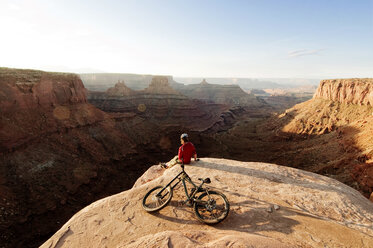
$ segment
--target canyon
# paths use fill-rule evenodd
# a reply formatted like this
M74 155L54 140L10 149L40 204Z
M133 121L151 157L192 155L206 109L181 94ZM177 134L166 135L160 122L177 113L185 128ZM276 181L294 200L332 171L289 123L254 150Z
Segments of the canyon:
M234 127L225 132L214 136L215 142L224 144L226 152L211 151L210 156L235 159L246 161L253 161L268 162L285 165L314 172L334 178L358 190L368 198L372 195L373 188L372 159L373 142L372 138L373 122L373 107L368 102L366 98L373 90L372 79L346 79L344 80L323 80L313 98L303 103L298 104L282 113L265 120L246 118L236 122ZM330 84L334 85L336 81L345 87L336 87L333 94L341 97L335 98L330 93ZM356 92L363 92L358 99L356 96Z
M162 77L166 77L171 87L187 97L204 101L211 101L218 103L238 105L255 106L260 107L265 103L278 112L284 111L298 103L311 99L316 89L315 80L311 79L274 79L262 80L246 78L209 78L205 79L193 78L175 78L169 75ZM104 92L108 89L113 87L116 82L124 82L129 89L137 91L141 91L148 87L155 75L140 74L110 73L89 73L85 74L79 74L86 88L91 92ZM279 81L283 84L274 83L274 81ZM265 94L254 94L259 91ZM253 111L258 108L252 108Z
M187 132L197 140L200 132L214 133L229 128L237 117L247 112L242 107L190 99L169 87L167 77L156 77L148 88L136 93L121 83L104 93L89 94L78 75L63 73L50 73L41 71L0 68L0 108L1 112L0 127L0 171L0 216L1 244L5 247L21 246L26 247L35 247L48 237L75 212L95 200L130 188L137 178L152 164L167 160L177 153L180 132ZM117 100L126 104L129 96L134 101L118 108ZM92 105L89 100L103 108L106 112Z
M63 73L50 73L41 71L0 68L0 233L0 243L4 247L35 247L45 241L75 213L92 202L107 196L130 189L138 178L152 165L169 160L177 151L180 132L188 132L200 156L230 159L252 162L264 162L293 167L328 176L348 185L357 190L367 198L372 194L373 187L372 106L372 79L349 79L323 80L312 99L280 112L261 99L245 92L237 86L214 85L204 81L190 87L176 83L170 76L146 76L147 83L136 89L129 87L130 83L116 80L112 82L112 86L103 88L86 87L78 75Z

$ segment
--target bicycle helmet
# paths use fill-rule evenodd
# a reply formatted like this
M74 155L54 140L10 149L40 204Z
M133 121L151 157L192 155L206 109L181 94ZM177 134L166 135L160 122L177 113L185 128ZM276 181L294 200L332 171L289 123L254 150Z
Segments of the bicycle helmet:
M183 133L180 137L181 139L186 138L188 138L188 134L187 133Z

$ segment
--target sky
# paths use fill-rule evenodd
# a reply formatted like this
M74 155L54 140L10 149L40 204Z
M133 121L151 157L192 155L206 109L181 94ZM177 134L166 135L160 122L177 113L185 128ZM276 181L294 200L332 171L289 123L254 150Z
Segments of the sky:
M373 0L275 0L183 0L107 0L103 1L91 0L0 0L0 67L28 68L52 71L83 72L105 72L171 75L181 77L192 77L316 78L373 77Z

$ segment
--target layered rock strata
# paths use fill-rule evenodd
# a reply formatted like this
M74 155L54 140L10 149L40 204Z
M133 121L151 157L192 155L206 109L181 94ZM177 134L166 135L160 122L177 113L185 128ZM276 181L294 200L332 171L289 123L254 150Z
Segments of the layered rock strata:
M114 86L115 82L121 81L125 81L128 87L134 90L142 90L148 87L152 80L154 76L152 75L129 74L119 73L90 73L86 74L79 74L86 88L92 91L105 91L109 88ZM172 76L166 76L169 82L174 83Z
M334 101L347 104L369 105L373 105L373 78L353 78L351 79L342 79L326 80L322 80L314 96L316 98L320 98Z
M256 97L252 94L249 94L244 91L237 85L226 85L210 84L204 79L200 84L182 85L174 85L173 87L178 90L185 95L191 98L196 99L207 101L210 101L221 104L227 104L233 106L245 106L257 108L260 107L268 107L265 103Z
M117 83L114 87L110 88L105 92L90 92L88 98L91 103L102 110L107 112L128 113L134 113L150 120L169 125L179 125L192 130L201 131L209 129L217 123L227 124L231 118L235 118L234 110L230 111L231 105L219 104L209 101L193 100L183 95L179 92L175 90L169 85L167 77L158 76L153 78L150 84L146 89L139 91L134 91L125 86L123 83Z
M100 111L96 111L96 115L90 115L83 119L81 115L83 110L80 108L91 108L86 103L86 90L82 82L78 76L72 74L54 73L47 73L40 71L0 68L0 105L1 117L0 121L2 128L0 132L0 152L15 148L46 133L57 130L59 126L70 127L87 124L102 118L104 114Z
M125 81L128 88L137 91L144 91L142 90L152 91L153 80L159 81L163 79L168 81L167 86L167 90L172 94L176 94L175 90L190 98L191 99L195 99L233 106L245 106L254 108L256 107L269 108L268 104L255 97L253 94L248 94L237 85L227 85L211 84L204 80L199 84L184 85L173 80L173 76L157 76L147 75L123 74L95 73L97 74L81 74L82 79L86 87L93 92L105 92L111 87L113 90L114 82L121 81L119 82ZM162 91L159 82L156 82L157 86L156 89L160 90L160 94L164 94L165 87ZM168 86L174 89L172 92ZM152 93L156 93L153 89Z
M373 84L373 79L342 79L338 80L322 80L312 100L297 105L269 121L264 130L271 130L277 138L281 137L294 143L293 147L298 151L294 155L304 164L308 163L307 170L329 175L356 188L369 198L373 191L373 172L372 168L373 158L373 140L372 136L373 128L373 108L372 104ZM289 157L280 156L284 159Z

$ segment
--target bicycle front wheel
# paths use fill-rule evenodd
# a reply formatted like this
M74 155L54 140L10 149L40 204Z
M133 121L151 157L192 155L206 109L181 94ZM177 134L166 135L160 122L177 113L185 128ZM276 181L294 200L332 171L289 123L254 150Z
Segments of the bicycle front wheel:
M215 191L209 191L200 195L197 200L194 204L194 210L196 215L198 219L207 224L216 224L224 220L228 215L230 207L226 196L222 193Z
M165 207L170 201L173 195L173 192L170 186L166 188L162 191L163 187L164 186L156 186L147 193L144 197L142 203L143 208L148 212L152 212L157 211ZM162 192L162 193L159 192L163 191Z

